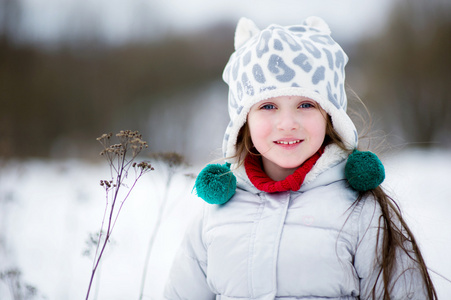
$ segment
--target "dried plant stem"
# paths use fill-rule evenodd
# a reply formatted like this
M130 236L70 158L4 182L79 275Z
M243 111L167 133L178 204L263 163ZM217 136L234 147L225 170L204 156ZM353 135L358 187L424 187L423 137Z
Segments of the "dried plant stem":
M162 200L160 204L158 212L156 221L153 229L150 235L149 243L148 244L147 249L142 276L141 286L140 291L140 295L139 300L142 300L144 295L144 288L146 280L148 269L150 257L157 234L159 231L165 209L166 203L167 203L167 199L168 189L166 189L164 198ZM170 182L170 179L167 180Z
M116 187L114 193L113 199L109 213L108 222L108 227L106 231L106 235L101 247L100 254L96 250L96 255L94 260L94 264L92 269L86 300L88 300L91 288L94 278L96 272L104 252L107 244L111 236L113 227L112 222L114 213L114 209L122 182L122 176L123 168L120 168L117 176ZM98 242L98 247L102 241L103 227L105 221L103 217L102 222L102 226L100 230ZM108 199L107 203L105 212L107 212L108 208ZM118 212L115 219L117 219L119 212ZM107 193L107 200L108 198L108 191ZM128 195L131 192L129 191ZM104 215L105 218L105 213Z
M124 204L127 199L131 193L131 192L134 188L137 182L142 175L143 174L140 174L133 183L133 184L130 188L127 194L124 198L120 205L119 209L118 210L115 218L111 228L111 232L113 230L117 221L120 211L121 211Z
M110 241L111 236L123 206L137 182L145 173L154 170L152 166L146 162L142 162L138 164L134 161L136 157L144 147L147 147L147 143L141 140L141 136L138 132L128 131L122 131L115 135L119 138L120 144L109 145L112 134L105 134L97 139L105 149L101 153L106 159L110 168L111 180L101 180L100 185L105 188L106 196L106 202L100 229L96 243L96 247L90 279L86 296L86 300L88 300L95 275L107 245ZM122 201L120 200L120 191L122 186L126 187L125 182L132 167L135 169L135 179ZM103 231L104 226L107 226L106 231ZM132 155L127 155L130 150ZM121 201L120 205L116 202Z
M151 231L147 248L143 271L141 278L141 283L139 300L142 300L144 296L144 291L147 275L150 259L151 254L154 244L157 235L160 229L166 209L168 200L168 196L171 184L177 169L182 166L186 166L187 165L184 159L184 157L179 154L175 153L160 153L152 156L153 158L165 164L167 169L167 173L166 182L164 188L164 193L160 203L155 224Z
M103 233L102 231L104 226L105 219L108 209L108 202L109 196L108 198L108 193L106 193L106 203L103 216L102 219L101 226L99 232L99 241L100 241ZM100 244L100 242L98 242L97 241L96 249L94 257L98 257L97 256ZM92 269L96 268L95 267L96 260L94 260L93 263Z

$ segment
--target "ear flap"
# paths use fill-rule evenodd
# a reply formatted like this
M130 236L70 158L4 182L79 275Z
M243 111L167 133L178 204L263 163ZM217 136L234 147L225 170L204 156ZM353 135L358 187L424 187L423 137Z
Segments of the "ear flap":
M305 21L304 24L313 28L315 28L325 33L330 35L331 33L331 31L328 25L322 18L315 16L310 16L312 17L308 17Z
M238 23L236 29L235 33L234 46L236 51L239 48L252 37L260 32L260 29L256 26L254 22L249 19L245 18L241 18Z

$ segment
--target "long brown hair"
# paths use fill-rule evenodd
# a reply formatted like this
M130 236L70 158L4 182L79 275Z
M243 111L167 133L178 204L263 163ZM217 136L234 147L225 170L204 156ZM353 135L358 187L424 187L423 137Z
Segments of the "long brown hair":
M433 300L437 299L437 294L417 242L412 232L403 218L399 206L380 186L372 190L365 192L360 192L357 198L351 206L353 208L366 198L371 197L377 201L381 209L381 213L377 235L376 256L381 259L377 260L379 271L377 278L372 289L372 298L376 299L391 300L390 293L396 282L395 273L395 267L397 263L397 254L401 251L405 253L410 259L416 263L417 267L421 274L428 297L428 299ZM258 154L253 146L247 122L241 129L238 135L236 146L236 155L234 156L238 165L242 165L246 156ZM326 116L326 135L323 146L333 143L337 145L346 152L351 153L353 150L347 149L340 136L333 127L330 116ZM376 295L379 280L383 281L383 288L382 295ZM382 245L378 244L380 240L382 241ZM378 238L382 235L382 239Z
M421 252L414 236L401 214L400 208L392 198L379 186L372 190L365 192L361 192L353 205L357 205L363 199L369 196L378 202L381 209L381 215L379 218L379 225L377 235L377 242L376 249L381 249L377 255L380 259L377 262L380 269L375 283L372 290L372 295L373 299L380 299L387 300L391 299L390 292L397 281L394 277L394 269L399 251L404 252L410 259L416 263L417 268L420 272L429 299L437 299L437 294ZM382 279L384 289L381 295L376 295L376 289L377 283ZM381 234L383 234L382 239L382 245L379 244Z
M400 208L394 199L389 196L380 185L374 189L364 192L360 192L357 198L351 206L354 207L364 199L371 197L376 200L381 209L381 215L379 218L379 225L377 233L377 238L376 251L381 250L375 256L379 258L377 262L379 267L379 272L375 283L372 289L372 298L376 299L391 300L390 293L397 280L394 277L394 268L397 262L397 256L400 251L404 252L411 260L415 262L423 280L427 295L430 300L438 299L437 294L426 265L418 244L411 230L402 216ZM330 142L334 143L344 150L348 151L345 147L339 135L334 129L330 121L327 128L335 133L329 136ZM382 295L376 295L377 285L382 278L383 284L383 288ZM382 236L382 245L379 244Z

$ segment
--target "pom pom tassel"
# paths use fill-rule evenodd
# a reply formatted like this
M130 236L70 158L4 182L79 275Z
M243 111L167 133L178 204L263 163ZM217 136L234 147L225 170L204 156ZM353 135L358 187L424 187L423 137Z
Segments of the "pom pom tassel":
M377 156L373 153L368 151L364 151L354 150L352 154L348 158L345 168L345 175L350 185L354 190L362 192L368 191L376 188L384 181L385 177L385 170L383 165Z
M236 188L236 178L230 169L230 163L225 163L224 165L216 164L208 164L199 174L195 183L195 188L198 196L208 203L211 204L224 204L235 194Z

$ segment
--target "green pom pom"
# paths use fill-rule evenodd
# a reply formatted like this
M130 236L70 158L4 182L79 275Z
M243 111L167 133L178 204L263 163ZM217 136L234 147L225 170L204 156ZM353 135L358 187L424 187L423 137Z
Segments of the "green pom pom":
M236 178L230 170L230 162L223 165L217 164L209 164L201 171L196 180L195 187L197 194L200 197L209 204L224 204L235 194L236 188Z
M383 165L379 159L374 153L367 151L361 151L355 150L348 158L345 168L345 175L351 187L356 190L362 192L366 191L371 190L377 187L384 181L385 177L385 170Z

